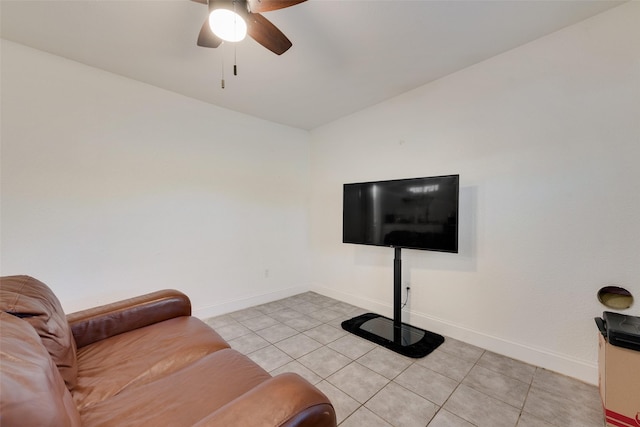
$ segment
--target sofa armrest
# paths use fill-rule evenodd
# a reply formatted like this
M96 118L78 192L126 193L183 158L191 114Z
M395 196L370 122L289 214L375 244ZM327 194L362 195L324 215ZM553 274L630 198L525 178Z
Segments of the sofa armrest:
M273 427L277 426L288 427L336 427L336 417L334 409L327 397L297 374L289 373L283 373L264 382L216 411L193 426L195 427L232 426Z
M184 294L175 290L162 290L156 292L69 314L67 318L78 348L109 337L176 317L191 315L191 304L189 298Z

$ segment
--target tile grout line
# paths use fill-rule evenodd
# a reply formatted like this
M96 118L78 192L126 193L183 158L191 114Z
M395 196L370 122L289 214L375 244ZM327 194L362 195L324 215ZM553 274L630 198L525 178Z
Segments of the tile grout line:
M449 400L462 384L464 380L478 363L478 362L486 352L485 349L475 361L473 365L469 370L458 383L454 389L440 407L434 416L427 425L430 424L437 415L441 410L445 410L444 407ZM458 417L462 419L472 425L477 427L477 425L471 421L465 419L456 414L453 414Z

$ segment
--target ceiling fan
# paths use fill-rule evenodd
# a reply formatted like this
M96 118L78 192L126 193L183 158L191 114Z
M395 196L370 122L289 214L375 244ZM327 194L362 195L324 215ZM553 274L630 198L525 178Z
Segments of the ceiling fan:
M197 41L197 45L203 47L216 48L224 41L224 37L215 34L212 28L215 24L211 22L212 12L225 11L235 12L234 28L236 23L240 26L246 25L246 33L259 43L279 56L292 46L291 41L272 23L259 13L281 9L301 3L307 0L191 0L196 2L208 5L210 18L205 21L200 31ZM225 39L229 41L239 41L236 39Z

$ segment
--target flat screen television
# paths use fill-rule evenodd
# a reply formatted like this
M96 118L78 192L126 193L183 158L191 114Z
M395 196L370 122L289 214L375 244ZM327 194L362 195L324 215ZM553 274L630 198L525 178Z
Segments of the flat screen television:
M457 253L458 245L459 175L440 176L382 181L344 184L343 209L343 242L348 243Z

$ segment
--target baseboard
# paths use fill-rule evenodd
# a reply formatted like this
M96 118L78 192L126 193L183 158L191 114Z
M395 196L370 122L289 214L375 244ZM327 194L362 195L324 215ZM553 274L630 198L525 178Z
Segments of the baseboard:
M412 325L438 333L488 350L515 359L571 377L593 385L598 385L598 369L597 362L585 361L561 354L500 338L415 311L403 311L403 321ZM373 300L323 287L311 287L311 290L320 294L361 307L376 313L389 317L393 317L393 308L391 303L385 304Z
M309 291L309 287L301 286L288 288L253 296L224 301L217 304L204 307L193 308L193 316L202 319L230 313L239 310L289 297Z

